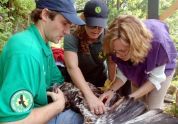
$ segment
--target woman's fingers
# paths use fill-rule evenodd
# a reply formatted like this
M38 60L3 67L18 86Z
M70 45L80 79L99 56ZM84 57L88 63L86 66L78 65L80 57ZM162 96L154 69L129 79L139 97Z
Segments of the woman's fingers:
M106 100L105 105L106 106L108 107L112 97L108 97Z

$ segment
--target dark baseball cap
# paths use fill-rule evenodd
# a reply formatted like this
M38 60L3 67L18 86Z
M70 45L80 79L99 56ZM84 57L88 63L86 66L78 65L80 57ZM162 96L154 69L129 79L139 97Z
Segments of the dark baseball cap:
M69 21L74 24L79 25L83 25L86 23L81 19L79 18L81 17L78 17L75 9L73 5L73 0L36 0L36 7L41 9L45 8L49 8L47 9L58 12L62 15Z
M97 26L105 28L107 25L108 12L108 8L106 4L103 2L99 0L92 0L88 1L85 5L84 10L85 21L87 25L92 26Z

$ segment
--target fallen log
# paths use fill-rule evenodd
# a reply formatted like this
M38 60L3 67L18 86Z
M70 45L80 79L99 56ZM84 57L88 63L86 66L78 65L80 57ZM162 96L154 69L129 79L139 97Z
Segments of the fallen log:
M178 119L169 115L165 113L163 113L163 111L159 109L154 109L156 110L151 110L137 117L136 118L123 123L120 124L178 124Z

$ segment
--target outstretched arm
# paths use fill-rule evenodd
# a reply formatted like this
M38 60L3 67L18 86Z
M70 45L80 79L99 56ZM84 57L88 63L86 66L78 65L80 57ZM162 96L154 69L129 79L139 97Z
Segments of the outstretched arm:
M157 67L152 70L149 75L148 81L137 90L130 95L130 97L135 97L133 98L137 99L147 94L152 91L152 90L156 88L158 91L161 87L161 81L162 83L165 79L166 81L166 76L164 72L165 70L165 66L167 65L164 65Z
M101 114L104 113L105 109L105 107L103 103L94 95L84 78L84 77L79 67L78 66L78 56L76 52L69 51L65 51L64 54L65 59L65 63L67 67L67 69L75 85L81 90L85 97L87 101L91 111L97 114Z
M116 68L117 66L115 65L117 64L112 61L112 60L110 55L107 59L108 73L108 77L110 81L114 81L116 76Z
M121 79L117 78L116 78L113 84L108 91L104 92L100 97L101 101L105 101L105 105L108 106L110 101L115 93L116 93L116 91L124 85L124 83Z

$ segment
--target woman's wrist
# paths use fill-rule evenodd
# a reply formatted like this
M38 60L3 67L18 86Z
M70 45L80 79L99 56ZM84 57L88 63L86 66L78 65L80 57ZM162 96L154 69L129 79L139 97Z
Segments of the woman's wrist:
M109 89L111 92L116 93L119 88L118 86L118 82L115 80L112 84L112 85Z
M110 88L109 91L112 91L110 92L116 93L117 90Z

